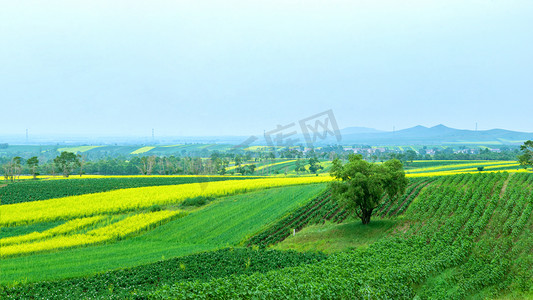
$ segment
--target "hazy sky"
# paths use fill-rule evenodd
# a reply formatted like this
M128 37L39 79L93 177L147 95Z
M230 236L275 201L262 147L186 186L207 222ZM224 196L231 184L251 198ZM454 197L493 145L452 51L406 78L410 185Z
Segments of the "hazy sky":
M0 134L24 134L26 127L34 134L127 135L150 135L153 127L159 135L239 135L258 134L332 108L340 127L359 126L388 130L420 125L431 126L441 123L455 128L474 129L476 121L481 129L502 128L533 133L533 0L437 1L339 1L333 0L195 1L48 1L0 0Z

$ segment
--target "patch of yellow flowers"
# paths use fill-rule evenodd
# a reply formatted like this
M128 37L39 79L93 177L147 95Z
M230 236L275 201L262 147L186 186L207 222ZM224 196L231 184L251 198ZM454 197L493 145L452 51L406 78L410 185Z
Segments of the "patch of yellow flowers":
M105 216L95 216L93 217L83 218L79 218L71 220L63 224L50 229L46 230L42 232L34 232L27 234L18 236L8 237L0 239L0 247L12 244L16 244L33 241L35 240L39 240L54 236L67 234L74 231L87 227L94 224L99 221L105 218Z
M172 211L165 210L161 211L148 213L143 213L132 216L107 226L91 230L85 233L53 237L48 239L20 244L16 244L0 247L0 257L4 257L52 250L79 246L83 246L121 239L128 236L148 229L156 226L169 219L185 215L185 213L178 211Z
M467 169L465 168L473 169L477 169L478 166L482 166L486 167L490 166L492 167L497 165L499 167L512 166L517 164L516 161L492 161L490 162L486 162L474 163L476 162L468 163L463 163L457 164L445 165L430 167L407 170L410 174L415 173L423 172L444 171L456 172L461 171L457 169Z
M161 205L181 202L188 198L193 198L199 196L217 197L252 191L267 188L304 184L320 183L332 180L330 176L313 176L311 177L273 178L246 180L234 180L164 186L144 187L118 190L101 193L90 194L53 199L40 201L19 203L0 206L0 226L8 226L19 225L63 219L68 219L127 211L131 211L156 205Z

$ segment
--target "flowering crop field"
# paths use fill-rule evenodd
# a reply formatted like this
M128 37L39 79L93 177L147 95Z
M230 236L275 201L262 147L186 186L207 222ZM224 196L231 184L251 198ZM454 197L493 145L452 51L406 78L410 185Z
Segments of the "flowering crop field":
M141 209L129 213L119 221L108 222L105 214L103 219L92 225L70 230L69 226L73 226L87 218L78 218L31 236L26 235L19 241L2 247L0 282L5 283L22 280L36 281L45 279L70 277L157 261L162 259L235 245L291 211L306 203L324 190L325 184L301 184L268 189L260 188L256 191L221 198L207 205L187 212L163 210L155 212L147 212Z
M65 224L39 234L32 235L31 238L27 236L14 237L0 240L0 258L10 256L53 250L78 246L85 246L105 242L118 240L133 234L138 233L156 225L160 225L165 221L177 216L185 214L178 211L160 211L149 213L143 213L135 215L109 225L88 231L84 233L46 238L47 236L55 234L72 232L84 226L86 226L98 221L98 217L94 217L74 220ZM4 245L9 242L12 245ZM36 239L38 241L30 241Z
M290 159L292 160L287 160L279 162L276 162L268 164L262 165L255 169L258 170L258 171L266 168L270 168L274 166L277 166L285 164L290 164L297 161L294 159Z
M442 176L460 174L470 174L479 173L478 167L483 167L483 173L505 171L511 173L516 173L527 172L525 169L521 168L516 161L455 161L457 163L452 163L453 161L414 161L414 165L425 165L425 167L417 168L407 168L406 173L407 177L427 177Z
M154 146L144 146L146 147L142 147L130 153L131 154L140 154L145 153L155 148Z
M35 231L24 235L13 236L0 239L0 246L4 247L4 246L8 245L24 243L36 240L41 240L50 237L58 235L67 234L74 231L87 227L104 219L106 216L93 216L95 217L80 218L71 220L65 223L47 230L40 232ZM2 251L5 249L0 249L0 256L2 256Z
M168 176L87 176L82 178L76 177L71 177L67 179L63 177L57 177L63 180L25 180L10 184L0 189L0 204L10 204L42 200L94 193L104 192L114 190L131 188L152 186L175 185L190 183L198 183L202 184L206 182L229 180L243 180L257 178L261 177L235 176L195 176L185 175L175 176L172 175Z
M19 203L0 206L0 212L1 216L0 225L7 226L22 225L31 223L91 216L101 214L137 210L155 205L178 204L186 199L200 196L211 197L219 197L261 189L294 185L326 182L332 179L328 177L313 176L312 177L276 178L213 182L202 184L186 184L171 186L147 187L118 190L107 192L53 199L40 201Z
M419 168L409 169L408 173L412 174L413 173L432 172L441 171L451 171L460 172L465 171L469 169L471 170L475 170L480 167L488 168L492 166L501 166L499 167L505 166L514 167L518 166L517 161L477 161L475 162L461 161L456 164L448 164L425 167ZM431 160L427 162L432 162Z

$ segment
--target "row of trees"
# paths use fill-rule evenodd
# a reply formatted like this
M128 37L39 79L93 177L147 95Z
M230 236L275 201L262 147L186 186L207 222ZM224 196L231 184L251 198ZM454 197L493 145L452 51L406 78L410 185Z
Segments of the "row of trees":
M257 162L272 163L280 156L272 152L253 153L243 153L219 152L215 151L205 158L198 157L162 156L143 156L123 157L89 160L86 155L63 152L52 159L41 163L37 155L25 160L19 156L8 159L0 158L1 169L5 180L13 180L22 174L32 174L35 178L40 172L53 175L62 174L67 177L75 173L81 175L88 174L125 175L141 174L148 175L157 174L161 175L182 174L188 175L237 173L247 175L257 173ZM316 152L312 150L305 153L307 160L300 159L302 152L295 150L286 150L284 156L294 155L298 159L293 170L299 173L317 173L323 169L319 162L327 153L326 158L346 160L350 154L342 151L342 147L330 147L331 152ZM533 141L528 141L520 148L520 152L512 152L514 156L503 155L502 159L515 159L519 154L519 161L525 167L531 167L533 159ZM403 163L408 163L413 160L424 158L412 150L408 150L404 154L390 153L378 160L398 159ZM279 172L278 168L268 168L261 168L261 174L269 174ZM482 159L484 155L499 155L488 150L482 150L476 159ZM376 157L362 157L369 161L377 161ZM228 172L227 169L231 163L237 167ZM450 150L445 150L446 155L456 155ZM460 157L451 157L457 159Z
M69 176L75 168L79 168L80 176L83 174L83 168L85 161L83 157L70 152L63 152L53 160L55 167L60 170L65 177L69 177ZM21 175L24 168L23 158L16 156L2 166L5 181L13 181ZM35 180L39 174L38 170L39 164L39 157L34 156L25 161L25 165Z

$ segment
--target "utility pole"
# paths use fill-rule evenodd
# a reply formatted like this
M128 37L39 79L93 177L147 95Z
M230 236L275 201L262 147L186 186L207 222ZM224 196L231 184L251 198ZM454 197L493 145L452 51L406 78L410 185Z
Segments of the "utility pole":
M152 128L152 140L154 143L155 139L154 128Z
M475 131L478 131L478 124L476 121Z

